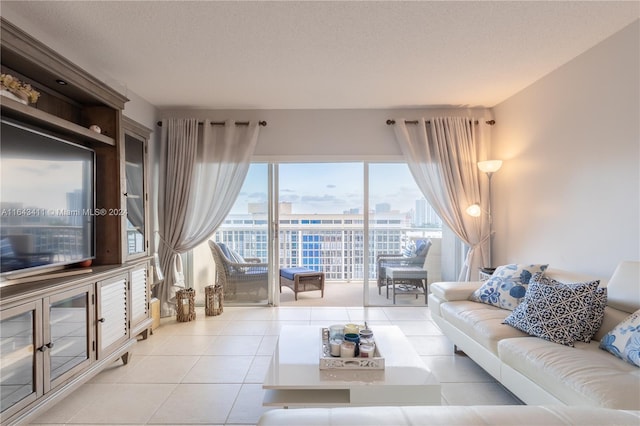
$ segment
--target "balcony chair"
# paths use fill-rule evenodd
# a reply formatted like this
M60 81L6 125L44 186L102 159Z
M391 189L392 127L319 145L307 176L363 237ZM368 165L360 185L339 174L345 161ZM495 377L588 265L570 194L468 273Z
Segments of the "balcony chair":
M268 275L268 268L267 263L260 263L260 259L256 258L244 258L239 254L222 243L217 243L210 240L209 244L214 260L216 267L216 283L223 285L224 296L225 300L246 301L258 301L266 299L267 295Z
M388 286L386 271L386 267L397 267L402 266L423 268L425 263L426 257L432 244L431 239L420 239L415 241L415 246L412 242L406 246L402 253L396 254L379 254L376 259L378 279L377 282L379 295L381 293L381 286Z

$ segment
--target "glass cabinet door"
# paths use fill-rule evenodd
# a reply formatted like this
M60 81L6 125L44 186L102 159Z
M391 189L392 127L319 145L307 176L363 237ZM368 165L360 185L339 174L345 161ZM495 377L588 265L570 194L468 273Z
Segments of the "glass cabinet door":
M0 311L0 409L3 417L9 416L33 401L43 393L42 376L36 373L41 371L43 347L41 330L39 326L41 322L41 302L39 301Z
M91 360L91 344L93 337L90 326L93 322L92 310L90 308L93 291L92 286L88 285L81 288L49 297L46 307L44 324L49 326L45 330L45 344L48 348L48 357L45 357L45 376L48 380L44 381L45 393L79 369L84 368Z
M124 254L129 258L145 254L147 250L147 232L146 225L147 221L146 200L147 189L146 184L146 160L147 142L151 131L130 119L123 117L123 143L125 184L124 194L126 211L123 224L125 234L124 239Z
M127 225L126 230L127 252L129 255L145 252L145 227L144 182L144 145L137 139L127 134L125 135L126 179L126 193Z

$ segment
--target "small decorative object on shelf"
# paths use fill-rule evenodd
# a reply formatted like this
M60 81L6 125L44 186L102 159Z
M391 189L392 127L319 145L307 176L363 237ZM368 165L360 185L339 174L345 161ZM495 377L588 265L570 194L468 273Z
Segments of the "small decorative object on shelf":
M191 321L196 319L195 306L195 290L191 288L187 289L183 289L176 292L176 300L177 322L186 322Z
M205 316L215 316L220 315L223 311L223 288L220 284L205 286Z
M33 89L31 85L23 82L9 74L0 74L0 94L13 99L24 104L36 103L41 93Z
M97 125L94 124L89 127L90 130L97 133L101 133L101 128Z

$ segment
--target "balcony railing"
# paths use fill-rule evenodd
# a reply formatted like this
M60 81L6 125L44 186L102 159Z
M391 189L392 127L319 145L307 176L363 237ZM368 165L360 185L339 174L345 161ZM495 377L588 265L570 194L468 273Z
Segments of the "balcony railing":
M361 222L352 226L344 226L344 222L338 223L308 223L281 224L279 236L279 249L280 267L302 266L313 270L325 272L325 280L343 281L363 280L365 276L364 263L364 233ZM441 239L442 233L440 229L428 228L404 227L391 227L370 229L369 248L370 261L368 275L370 279L377 279L377 273L375 261L377 254L400 254L407 241L423 238ZM228 223L220 227L214 237L215 241L225 243L245 257L257 257L266 263L268 255L268 240L266 226L252 226L246 223ZM440 257L436 252L429 255Z

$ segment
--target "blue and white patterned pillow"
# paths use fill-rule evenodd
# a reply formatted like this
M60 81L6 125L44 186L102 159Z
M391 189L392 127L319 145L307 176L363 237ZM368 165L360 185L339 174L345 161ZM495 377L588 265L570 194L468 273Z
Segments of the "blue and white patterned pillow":
M620 323L612 330L604 336L600 343L600 348L605 350L622 359L630 363L640 367L640 309L632 314Z
M410 257L414 257L416 254L416 244L412 239L411 241L407 243L402 252L403 256L408 258Z
M495 306L503 309L514 310L521 302L525 296L528 284L533 274L545 271L549 264L533 264L529 265L521 264L509 264L498 267L487 281L470 296L470 300Z
M591 329L589 322L591 318L593 297L598 288L599 280L583 283L564 284L543 276L539 272L531 280L524 300L503 322L531 335L557 343L573 347L575 341L583 340L587 328Z

